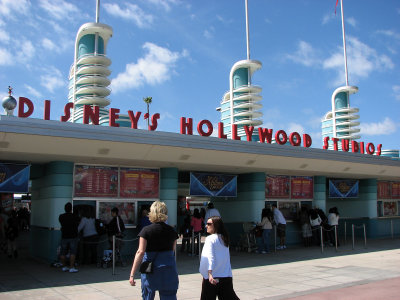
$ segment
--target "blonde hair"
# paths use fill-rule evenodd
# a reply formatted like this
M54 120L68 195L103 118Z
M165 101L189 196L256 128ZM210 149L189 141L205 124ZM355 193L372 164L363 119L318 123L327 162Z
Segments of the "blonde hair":
M164 202L156 201L150 206L149 218L150 222L154 223L159 222L165 222L168 218L167 213L168 215L168 210L166 205Z

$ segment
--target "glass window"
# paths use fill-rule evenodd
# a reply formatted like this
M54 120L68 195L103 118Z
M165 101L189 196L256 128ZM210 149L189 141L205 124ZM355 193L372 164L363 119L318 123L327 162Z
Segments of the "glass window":
M278 207L279 209L282 213L286 220L289 220L294 221L298 219L299 207L299 202L292 202L294 201L287 202L279 201L278 203Z
M119 202L111 201L107 202L99 201L98 204L98 218L108 223L112 218L111 214L111 210L113 207L117 207L119 211L119 214L123 221L126 227L127 226L131 225L136 225L135 202Z
M386 216L396 216L397 214L397 201L386 201L384 202L383 203L383 215Z

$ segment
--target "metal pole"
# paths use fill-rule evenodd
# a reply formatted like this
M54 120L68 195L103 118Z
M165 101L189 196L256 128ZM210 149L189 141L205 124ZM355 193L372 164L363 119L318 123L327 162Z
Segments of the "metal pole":
M191 253L192 251L192 256L194 256L194 252L195 254L194 249L194 232L192 231L191 246L191 251L192 249Z
M345 32L344 16L343 9L343 0L341 0L341 11L342 25L343 43L344 53L345 71L346 86L348 86L348 78L347 61L346 47Z
M393 220L391 220L391 233L392 239L394 239L394 235L393 224Z
M355 245L354 236L354 224L352 224L352 248L354 251L354 243Z
M347 223L345 220L344 225L344 244L346 244L347 240Z
M115 255L116 249L115 245L116 245L115 235L113 235L112 242L112 248L113 246L112 253L112 275L115 275Z
M324 249L323 233L323 229L321 225L320 228L320 235L321 249L321 253L323 253Z
M335 236L335 246L337 252L338 244L338 238L337 231L337 227L335 224L334 228Z
M99 23L99 16L100 4L100 0L97 0L96 3L96 23Z
M250 60L250 53L249 36L249 30L248 13L248 0L246 0L245 3L246 22L246 33L247 49L247 60Z
M364 236L364 243L366 249L367 247L367 243L366 232L366 228L365 224L363 224Z
M198 254L199 260L200 262L201 256L201 234L199 231L198 236L198 250L199 256Z
M274 252L276 252L276 251L277 245L276 247L277 241L277 229L275 224L274 227Z

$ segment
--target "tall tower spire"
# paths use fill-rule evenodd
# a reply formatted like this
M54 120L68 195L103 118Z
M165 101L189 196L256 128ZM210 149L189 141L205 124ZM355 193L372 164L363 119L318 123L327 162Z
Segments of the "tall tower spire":
M345 72L345 85L336 89L332 95L331 100L331 110L325 116L322 121L322 135L323 141L326 137L333 138L338 138L339 140L338 144L339 150L347 151L351 150L351 142L349 147L343 147L341 140L345 139L350 141L360 139L361 136L358 134L361 130L357 127L361 124L356 120L360 117L355 113L359 113L359 109L350 107L350 95L358 92L358 87L354 86L349 86L348 75L345 31L343 7L343 0L340 0L341 4L341 18L342 26L343 48ZM334 148L333 142L329 141L329 150Z
M107 121L108 110L104 108L109 105L110 101L107 97L111 92L108 87L110 84L108 77L112 72L108 68L112 62L106 55L107 44L113 33L112 27L99 22L100 0L96 0L96 22L83 24L78 31L76 38L74 60L70 70L69 78L70 82L69 87L69 101L74 103L73 115L69 121L81 123L83 118L84 105L97 106L99 110L99 124Z
M260 61L250 59L249 27L248 16L248 1L245 0L246 28L247 59L236 62L231 69L229 77L229 83L230 89L224 95L221 101L221 106L216 109L221 112L221 121L224 125L224 131L229 138L244 139L247 137L244 126L255 127L262 125L261 117L264 116L260 110L263 106L259 103L262 99L260 94L262 89L258 86L253 86L251 82L251 78L254 72L260 69L262 65ZM252 138L253 142L258 140L257 128L253 128L254 135Z

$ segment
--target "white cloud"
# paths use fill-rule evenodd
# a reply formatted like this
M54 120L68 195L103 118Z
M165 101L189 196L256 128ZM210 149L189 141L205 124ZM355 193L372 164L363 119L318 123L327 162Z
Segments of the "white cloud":
M392 87L395 97L395 99L400 101L400 85L396 85Z
M18 51L16 55L16 59L20 62L25 63L29 62L34 56L36 52L36 50L31 41L27 40L23 40L20 46L20 50Z
M52 51L57 49L57 47L50 39L46 38L45 38L43 39L42 40L42 46L46 49Z
M54 93L55 90L61 87L66 87L65 78L61 72L61 71L54 67L49 67L46 72L46 74L45 74L40 77L41 81L41 85L46 88L49 92Z
M209 30L204 30L203 35L206 39L210 39L213 38L213 30L212 28Z
M335 14L333 13L329 13L327 14L326 14L323 16L322 23L324 25L328 23L335 18Z
M356 82L361 78L367 78L373 71L377 70L381 71L394 68L394 64L390 58L386 55L379 55L376 50L363 43L356 38L352 37L347 37L347 55L349 76L351 80ZM336 85L343 84L344 80L343 72L344 68L343 51L341 46L337 52L323 62L323 69L333 69L337 71L338 75L337 79L331 84Z
M52 17L57 20L63 20L67 19L71 20L75 18L80 12L77 6L74 5L63 0L39 0L39 6L43 9Z
M134 22L139 28L143 28L148 27L153 23L154 17L151 15L145 13L138 5L129 3L125 3L125 8L120 7L118 4L113 4L107 3L103 6L109 14L115 17L118 17L130 21Z
M297 132L301 134L305 133L305 130L303 126L299 124L292 122L290 123L289 123L287 131L288 135L289 134L293 132Z
M380 34L385 36L394 38L395 39L400 40L400 34L397 32L393 30L379 30L375 32L378 34Z
M116 92L128 89L136 88L144 84L148 84L152 85L159 84L169 79L174 68L177 60L183 56L183 55L177 52L173 52L166 48L161 47L152 43L148 42L142 46L148 52L143 58L139 58L136 63L127 64L125 72L118 74L117 77L112 80L112 89ZM184 54L188 52L184 52Z
M147 0L147 2L148 2L155 5L159 6L163 8L167 11L170 11L171 9L171 4L176 4L179 2L175 0Z
M386 117L383 122L373 123L364 123L360 125L361 133L363 135L389 135L395 132L396 132L396 124L388 117Z
M346 19L347 23L352 26L355 27L357 26L357 20L356 22L355 18L351 17L347 18Z
M9 40L10 42L10 37L8 33L5 31L1 29L0 30L0 42L7 44L8 44Z
M43 97L42 96L42 95L39 91L32 87L26 84L24 84L24 86L27 91L27 96L30 96L31 95L37 98Z
M308 43L304 41L300 41L298 44L298 48L294 54L288 54L287 53L286 58L293 61L293 62L301 64L308 67L313 66L320 64L320 59L318 58L316 50Z
M0 15L2 15L5 17L12 17L15 13L27 14L29 10L31 5L29 0L0 0Z
M10 52L6 49L2 48L0 48L0 66L12 65L13 63L13 57Z

